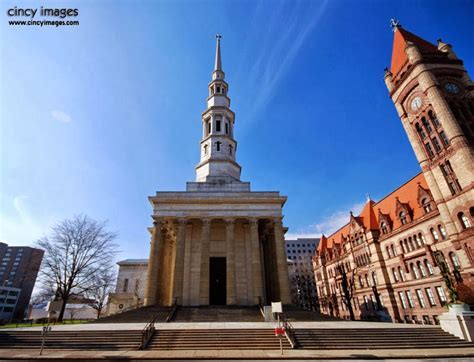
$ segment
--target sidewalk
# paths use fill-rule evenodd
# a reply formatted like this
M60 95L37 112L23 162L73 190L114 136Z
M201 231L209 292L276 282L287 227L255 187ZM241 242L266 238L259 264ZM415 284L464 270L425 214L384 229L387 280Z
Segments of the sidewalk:
M283 357L278 350L265 351L261 350L193 351L63 351L45 350L43 356L39 356L39 350L0 350L0 359L49 359L72 360L126 360L130 361L147 359L152 360L207 359L211 360L238 359L264 359L268 360L293 359L344 360L401 359L423 359L458 358L462 361L472 361L474 357L474 348L454 349L450 348L442 349L433 349L377 350L367 350L367 352L360 350L285 350Z

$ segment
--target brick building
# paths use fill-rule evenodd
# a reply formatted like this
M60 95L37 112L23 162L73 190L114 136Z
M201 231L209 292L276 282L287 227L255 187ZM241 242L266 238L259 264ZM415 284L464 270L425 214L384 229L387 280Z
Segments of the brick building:
M22 319L28 307L31 296L42 260L44 252L43 250L27 247L14 247L0 242L0 286L11 288L17 288L21 290L17 300L13 311L10 311L13 319ZM10 308L8 305L6 308Z
M440 40L436 46L422 39L393 22L394 37L391 68L385 70L385 82L421 168L422 172L377 202L368 200L360 215L350 215L348 223L327 238L323 236L314 258L315 276L322 312L345 318L349 317L348 306L343 302L350 299L357 319L389 319L394 321L432 324L438 322L438 316L445 311L450 297L445 275L449 274L449 283L456 285L461 298L472 302L472 292L474 281L474 150L474 85L463 66L449 45ZM354 289L352 296L344 290L351 292L353 283Z

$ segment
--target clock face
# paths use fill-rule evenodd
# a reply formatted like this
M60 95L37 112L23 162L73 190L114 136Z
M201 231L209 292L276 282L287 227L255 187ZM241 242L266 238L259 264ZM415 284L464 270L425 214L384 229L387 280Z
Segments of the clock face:
M445 86L446 91L450 93L455 94L459 93L459 88L456 84L450 83L446 83Z
M411 105L411 107L413 111L416 111L421 107L422 103L422 99L420 97L416 97L412 100Z

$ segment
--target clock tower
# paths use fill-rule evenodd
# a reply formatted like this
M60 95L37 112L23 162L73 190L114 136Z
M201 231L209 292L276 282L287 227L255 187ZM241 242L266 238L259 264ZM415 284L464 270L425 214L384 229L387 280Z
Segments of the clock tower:
M385 70L385 82L402 123L422 170L434 200L449 234L454 241L464 239L472 241L472 236L465 235L463 223L458 220L467 213L473 213L474 191L474 85L463 65L463 61L457 57L451 46L440 39L437 46L402 28L397 21L392 20L394 35L391 68Z

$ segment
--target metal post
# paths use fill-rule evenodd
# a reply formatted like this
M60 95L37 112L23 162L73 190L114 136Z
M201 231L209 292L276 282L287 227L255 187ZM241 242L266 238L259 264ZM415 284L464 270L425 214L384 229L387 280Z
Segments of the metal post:
M51 327L48 322L48 325L43 327L42 332L42 342L39 355L42 355L46 338L46 337L51 331Z
M282 337L281 333L280 318L280 313L277 313L278 323L279 339L281 354L282 356L283 354Z

